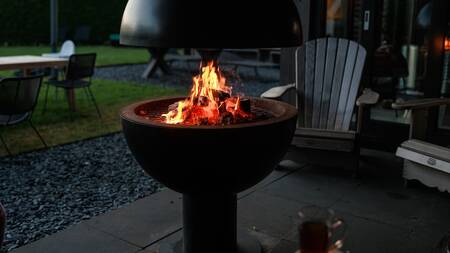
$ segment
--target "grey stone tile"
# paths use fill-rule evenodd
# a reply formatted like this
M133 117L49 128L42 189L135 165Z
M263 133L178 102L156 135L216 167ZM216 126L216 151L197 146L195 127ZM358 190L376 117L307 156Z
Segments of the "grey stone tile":
M160 247L164 247L171 246L179 242L182 238L182 230L179 231L165 238L160 241L159 242L147 247L144 249L136 253L158 253L160 249Z
M289 170L275 170L260 182L254 186L238 194L238 198L241 198L256 191L260 190L265 187L293 173L293 171ZM300 167L301 168L307 165L305 164L301 164Z
M391 153L387 153L376 151L364 150L364 166L361 170L362 174L360 186L353 193L344 195L342 199L333 205L333 208L347 212L359 217L363 217L385 223L411 230L420 222L427 220L426 216L430 208L433 204L436 192L430 190L424 187L405 188L401 177L402 171L402 160L397 158Z
M433 202L433 196L422 191L407 189L398 185L390 185L390 183L377 182L375 183L364 184L358 187L355 191L348 195L344 195L342 199L335 203L332 207L333 208L347 212L359 217L365 217L383 223L389 224L403 228L412 229L419 222L425 219L427 213Z
M424 219L420 220L416 226L414 227L412 232L410 235L411 245L414 249L421 250L424 252L430 252L430 249L434 248L442 238L446 235L450 234L450 195L438 193L437 190L434 190L435 193L434 202L428 209L425 215Z
M35 253L39 252L52 253L117 253L130 253L138 251L140 248L103 232L94 229L82 223L65 230L22 247L12 251L14 253Z
M352 178L348 173L344 173L340 170L331 168L324 168L317 166L308 166L286 177L285 177L262 189L265 193L295 201L299 201L320 206L330 206L344 196L350 194L358 187L359 181Z
M137 245L143 248L164 236L178 229L182 226L182 202L181 195L173 191L167 189L160 192L139 200L125 207L115 210L103 215L94 218L86 222L87 225L115 236L133 244Z
M438 245L439 241L443 238L445 234L441 231L433 229L417 229L412 232L409 236L409 241L407 245L405 245L409 251L407 252L432 252L432 248L433 249Z
M259 192L256 192L238 201L238 225L247 229L256 231L280 239L288 233L295 225L295 221L298 210L308 204L293 201Z
M345 222L347 227L345 234L344 246L341 252L356 253L362 252L369 253L391 253L410 252L410 247L406 246L411 243L409 235L410 231L405 229L402 229L389 225L363 218L356 217L348 213L336 211L338 217L342 218ZM299 240L297 229L293 229L286 238L285 236L284 240L297 244ZM339 234L335 234L337 238Z
M286 240L282 240L270 251L268 252L275 253L296 253L296 252L298 249L298 244L291 241Z
M257 239L260 243L262 247L264 252L269 252L273 247L279 243L280 239L275 238L270 236L256 231L252 231L245 228L238 228L238 234L242 233L246 233L251 236ZM144 249L137 252L138 253L158 253L161 247L171 247L179 242L182 238L182 230L172 235L171 235L157 243Z
M347 230L347 234L342 252L356 253L360 252L371 253L405 253L410 252L407 246L409 242L409 231L367 219L355 217L347 213L337 212L346 222L348 227Z
M294 150L290 150L285 156L283 159L287 159L289 166L280 170L275 170L263 180L256 185L238 194L238 197L242 197L251 193L257 190L259 190L272 183L294 172L301 169L307 165L308 164L303 161L298 161L294 162L293 160L297 160L296 157L298 157L298 152ZM296 166L292 166L292 163L296 163L297 166L298 164L298 169Z
M281 240L270 236L256 231L252 231L245 228L238 228L238 233L246 233L256 238L260 243L265 253L266 252L270 252L269 249L272 249ZM182 238L182 230L172 235L171 235L157 243L142 250L136 253L158 253L161 247L171 247L175 244L179 243Z
M442 227L447 228L448 231L450 231L450 194L446 193L440 193L434 189L430 189L430 194L434 194L433 201L433 205L427 210L422 223L424 225L428 225L432 228L433 227L438 227L436 228Z
M270 250L274 248L280 241L280 239L278 238L273 237L267 234L253 230L246 229L242 229L241 228L240 233L247 233L251 236L255 237L259 242L264 252L270 252Z

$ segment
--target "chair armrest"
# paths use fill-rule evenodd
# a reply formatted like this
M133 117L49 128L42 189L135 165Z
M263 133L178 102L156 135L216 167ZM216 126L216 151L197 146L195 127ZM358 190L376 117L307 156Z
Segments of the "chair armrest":
M379 94L376 92L370 89L366 88L358 98L356 102L357 107L358 105L357 124L357 134L361 133L363 125L363 117L366 105L367 106L373 105L377 103L379 99Z
M450 104L450 98L428 98L424 99L420 99L407 101L403 102L393 103L392 106L393 109L425 109L431 107L445 105Z
M266 91L262 94L261 95L262 98L274 99L278 99L282 97L285 93L291 90L296 89L295 84L289 84L287 85L274 87Z
M377 103L379 98L379 94L376 92L370 89L367 88L363 90L363 92L358 98L356 102L356 105L361 107L364 106L369 105L373 105Z

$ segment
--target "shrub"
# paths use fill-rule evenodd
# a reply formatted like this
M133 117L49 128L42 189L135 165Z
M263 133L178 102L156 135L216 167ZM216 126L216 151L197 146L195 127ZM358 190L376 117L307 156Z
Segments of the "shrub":
M60 40L65 39L73 39L77 28L84 26L88 26L90 30L89 40L84 42L91 44L101 44L108 40L110 34L118 33L120 28L121 17L126 4L128 0L59 0L59 28ZM27 45L48 44L50 35L50 0L0 0L0 44ZM64 38L60 37L65 34Z

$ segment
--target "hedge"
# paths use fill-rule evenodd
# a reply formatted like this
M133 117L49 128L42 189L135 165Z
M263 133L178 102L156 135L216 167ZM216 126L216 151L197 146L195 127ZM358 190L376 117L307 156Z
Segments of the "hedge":
M95 44L101 44L108 40L110 34L118 33L120 28L121 17L126 4L128 0L59 0L59 22L60 36L63 31L66 31L65 39L72 39L75 32L80 26L88 26L90 30L89 40L84 43ZM50 0L0 0L0 45L24 45L49 44L50 24Z

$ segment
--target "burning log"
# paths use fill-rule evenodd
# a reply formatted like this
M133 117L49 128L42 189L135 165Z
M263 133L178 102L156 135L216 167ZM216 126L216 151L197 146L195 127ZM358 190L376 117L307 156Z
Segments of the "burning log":
M250 99L246 98L241 98L239 102L240 103L239 106L241 110L247 113L251 113L251 104Z
M200 96L198 100L198 104L201 106L208 106L209 104L208 98L205 96Z
M171 104L168 108L168 113L162 115L165 119L165 123L172 124L203 125L218 125L231 124L251 121L254 117L251 111L251 104L249 99L241 98L238 95L233 97L231 93L232 88L226 85L226 82L215 62L209 62L207 65L201 68L201 73L193 78L193 87L190 95L188 99Z
M222 125L228 125L234 123L233 120L234 122L234 118L232 114L233 113L228 112L224 112L221 116L220 122L221 120Z
M228 93L224 91L213 89L212 92L214 97L218 98L219 101L222 102L231 97L232 96Z
M176 103L171 104L168 106L168 110L169 112L171 111L175 111L179 108L178 107L179 102L174 102Z

